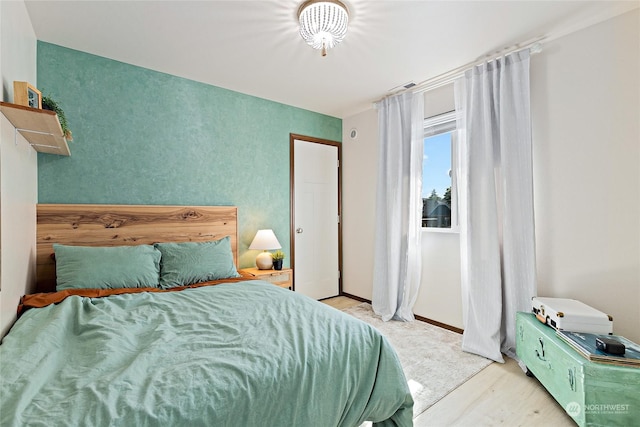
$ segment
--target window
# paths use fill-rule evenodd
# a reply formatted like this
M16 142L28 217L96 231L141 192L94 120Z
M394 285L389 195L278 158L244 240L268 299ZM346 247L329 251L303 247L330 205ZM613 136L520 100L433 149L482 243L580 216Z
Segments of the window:
M432 229L456 229L457 221L456 211L457 207L455 196L456 192L454 172L455 134L456 124L454 111L433 117L425 120L425 136L424 141L422 198L423 202L422 219L422 227Z

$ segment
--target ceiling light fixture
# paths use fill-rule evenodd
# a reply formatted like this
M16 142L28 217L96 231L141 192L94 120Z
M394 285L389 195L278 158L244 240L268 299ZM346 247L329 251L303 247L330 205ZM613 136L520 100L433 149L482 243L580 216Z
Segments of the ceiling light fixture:
M347 32L349 15L347 8L343 3L337 0L308 0L301 5L298 11L298 16L300 27L300 33L303 39L313 48L322 50L322 56L326 56L328 48L332 48L343 40Z

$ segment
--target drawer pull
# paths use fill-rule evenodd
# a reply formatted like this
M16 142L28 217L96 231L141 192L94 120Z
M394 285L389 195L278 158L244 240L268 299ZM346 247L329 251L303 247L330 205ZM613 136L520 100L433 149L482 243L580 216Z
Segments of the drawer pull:
M542 339L543 338L539 338L540 347L541 351L535 350L536 356L542 361L546 361L545 356L544 347L544 343Z
M575 372L575 368L569 368L568 371L568 377L570 388L571 390L575 392L576 390Z

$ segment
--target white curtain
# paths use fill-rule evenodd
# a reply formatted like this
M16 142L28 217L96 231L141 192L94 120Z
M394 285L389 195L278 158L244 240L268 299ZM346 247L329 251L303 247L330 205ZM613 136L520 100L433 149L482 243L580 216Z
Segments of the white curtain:
M414 319L412 308L416 300L420 283L421 269L422 165L424 129L423 96L406 93L386 98L378 103L379 133L379 154L377 188L374 269L372 304L374 311L385 321L392 319L410 321Z
M529 50L523 50L470 69L455 82L456 106L458 113L459 144L457 172L458 177L464 334L462 349L503 363L502 353L515 358L515 315L517 311L531 311L531 299L536 292L535 254L529 68Z

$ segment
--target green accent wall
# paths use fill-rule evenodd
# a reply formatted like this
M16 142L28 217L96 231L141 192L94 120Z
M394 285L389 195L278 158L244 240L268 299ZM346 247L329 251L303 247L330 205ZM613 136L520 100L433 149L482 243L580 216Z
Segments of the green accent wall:
M149 204L180 205L236 205L239 213L240 267L253 266L256 252L246 250L259 228L273 228L285 252L289 256L290 222L289 134L293 133L336 141L342 139L342 120L305 110L47 43L37 42L37 85L44 95L52 97L64 110L75 140L69 143L72 156L68 157L38 153L38 202L43 203Z

